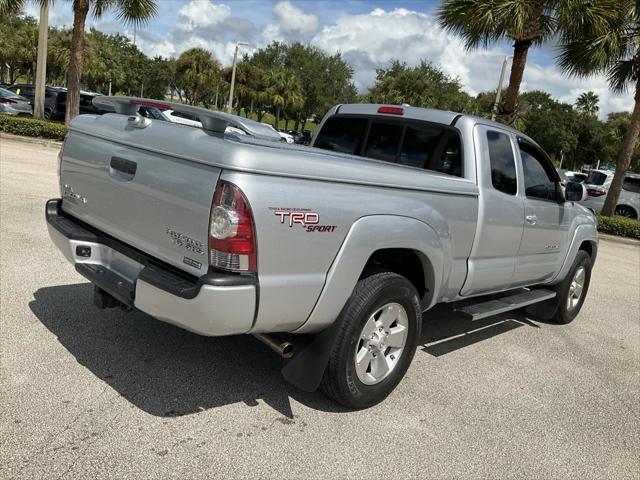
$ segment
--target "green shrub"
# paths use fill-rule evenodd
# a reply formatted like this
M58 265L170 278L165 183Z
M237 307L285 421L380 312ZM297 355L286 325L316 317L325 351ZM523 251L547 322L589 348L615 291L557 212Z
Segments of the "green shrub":
M7 133L31 137L37 137L56 140L63 140L67 132L67 128L64 124L45 120L36 119L29 117L0 114L0 130Z
M631 238L640 239L640 220L618 216L608 217L603 216L598 213L596 215L598 223L598 231L609 234L627 237Z

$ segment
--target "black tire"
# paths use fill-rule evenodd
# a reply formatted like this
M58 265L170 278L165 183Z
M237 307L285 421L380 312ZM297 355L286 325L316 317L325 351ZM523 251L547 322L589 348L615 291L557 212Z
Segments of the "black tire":
M579 313L587 294L590 282L592 266L591 258L587 252L580 250L577 254L571 269L565 279L555 287L557 294L557 308L555 313L551 320L556 323L561 324L567 324L573 321ZM568 306L568 299L570 292L572 283L577 271L582 267L585 271L585 276L583 284L582 292L577 304L571 310Z
M415 288L406 278L391 272L374 273L358 281L351 296L345 305L337 320L339 328L320 387L323 392L336 401L350 408L359 409L367 408L383 401L399 383L405 374L412 360L419 341L422 321L420 302ZM360 341L360 335L367 320L379 309L389 303L398 303L406 310L408 324L406 342L403 350L395 366L386 377L376 384L368 385L360 381L356 372L354 360L356 349Z
M618 205L615 210L615 215L623 216L629 218L635 219L637 218L637 214L631 207L624 205Z
M47 120L52 120L54 114L54 110L56 109L49 107L45 107L44 110L44 118Z

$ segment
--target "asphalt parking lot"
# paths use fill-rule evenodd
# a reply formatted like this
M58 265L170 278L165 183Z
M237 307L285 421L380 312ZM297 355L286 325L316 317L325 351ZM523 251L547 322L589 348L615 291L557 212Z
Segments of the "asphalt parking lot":
M365 411L348 412L319 393L305 394L286 384L279 374L280 359L251 337L207 338L194 335L137 312L101 311L92 306L92 288L49 242L44 221L44 201L58 196L56 148L0 137L0 365L0 478L267 478L636 478L640 476L640 246L602 240L589 294L579 318L568 327L532 321L517 313L470 323L441 310L425 314L422 344L405 379L385 403Z

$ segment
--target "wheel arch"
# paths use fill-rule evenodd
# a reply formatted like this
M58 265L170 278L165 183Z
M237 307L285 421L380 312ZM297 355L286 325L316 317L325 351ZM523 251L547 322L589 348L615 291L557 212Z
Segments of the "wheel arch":
M333 323L351 294L356 283L371 266L384 267L404 276L408 274L414 279L408 278L413 283L423 289L422 302L423 310L431 307L435 301L442 286L448 278L449 268L452 263L452 248L450 236L439 234L433 227L415 218L389 215L373 215L358 219L352 226L332 263L327 275L322 291L310 315L294 333L310 333L319 331ZM405 267L404 262L388 262L394 253L410 259L419 258L419 271L415 266L413 271ZM423 282L422 286L418 276L421 269Z

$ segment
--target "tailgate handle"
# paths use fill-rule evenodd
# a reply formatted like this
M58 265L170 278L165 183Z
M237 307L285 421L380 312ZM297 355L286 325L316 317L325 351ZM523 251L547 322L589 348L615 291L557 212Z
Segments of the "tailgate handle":
M131 179L135 175L137 168L137 163L133 161L118 157L111 157L110 165L112 169L127 176Z

